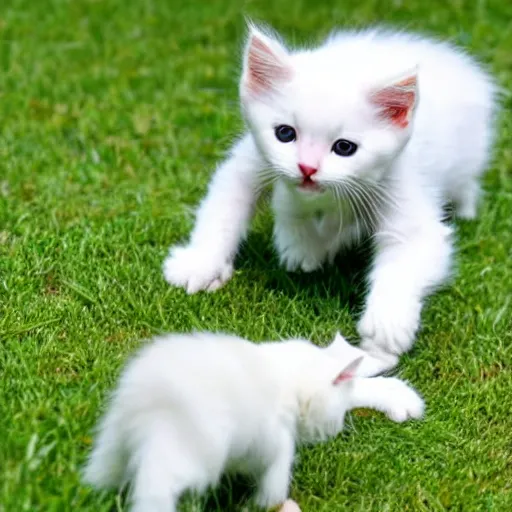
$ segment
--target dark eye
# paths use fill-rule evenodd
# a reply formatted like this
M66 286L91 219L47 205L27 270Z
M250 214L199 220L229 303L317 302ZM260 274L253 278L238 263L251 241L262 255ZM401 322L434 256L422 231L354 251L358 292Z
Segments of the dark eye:
M358 146L354 143L345 139L339 139L333 144L332 149L336 154L340 156L347 157L353 155L356 151Z
M275 128L275 134L277 139L283 143L287 143L296 140L296 132L294 128L290 126L286 125L280 125Z

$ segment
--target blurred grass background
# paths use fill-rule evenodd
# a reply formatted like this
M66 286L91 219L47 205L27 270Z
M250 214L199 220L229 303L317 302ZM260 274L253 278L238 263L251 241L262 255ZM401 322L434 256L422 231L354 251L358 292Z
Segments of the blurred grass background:
M169 245L186 237L193 221L193 208L204 193L210 173L241 126L236 104L239 56L245 30L243 14L270 23L293 43L316 42L336 27L383 23L449 39L463 46L488 65L506 91L512 82L512 4L495 0L392 0L294 1L75 0L3 0L0 11L0 511L123 510L122 500L114 494L97 494L79 484L79 470L91 443L91 429L101 410L103 399L138 340L160 331L201 329L230 331L258 340L302 335L323 343L338 329L354 337L354 317L362 297L360 257L341 258L338 267L310 276L289 276L280 269L272 252L269 214L261 213L239 259L235 278L220 292L189 297L164 283L160 267ZM486 194L478 221L458 224L457 272L452 285L432 298L424 315L424 326L414 351L403 359L400 372L424 393L428 407L425 421L397 426L376 413L354 413L348 432L333 442L300 451L291 494L306 511L512 511L512 397L512 302L512 161L510 95L505 92L495 161L484 182ZM185 501L183 510L227 510L236 505L228 487L221 500Z

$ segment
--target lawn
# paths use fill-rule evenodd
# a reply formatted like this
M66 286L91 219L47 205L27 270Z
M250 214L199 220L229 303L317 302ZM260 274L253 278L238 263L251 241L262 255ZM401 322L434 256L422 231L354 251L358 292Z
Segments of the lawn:
M161 331L224 330L259 340L302 335L324 344L338 329L355 338L355 318L362 304L364 259L360 253L340 258L336 267L310 276L288 275L280 269L271 247L271 220L265 209L259 214L249 240L241 252L234 279L218 293L190 296L165 284L160 268L169 245L185 238L193 222L193 207L204 193L210 173L241 125L237 107L237 70L244 31L243 13L271 23L293 42L318 40L336 26L357 26L380 21L446 37L468 48L494 71L502 87L512 86L512 4L503 0L341 0L337 1L135 0L4 0L0 6L0 449L0 511L92 511L123 510L121 499L113 494L98 494L79 484L79 470L91 445L91 430L102 409L103 399L139 340ZM354 412L344 435L327 444L299 451L291 494L306 511L512 511L512 134L511 96L505 93L494 163L484 181L486 193L477 222L457 223L458 247L454 282L431 299L423 317L423 328L413 351L402 360L400 372L426 396L427 412L425 421L396 426L378 413ZM230 489L220 495L220 504L205 509L229 510ZM195 502L186 500L184 510L198 510Z

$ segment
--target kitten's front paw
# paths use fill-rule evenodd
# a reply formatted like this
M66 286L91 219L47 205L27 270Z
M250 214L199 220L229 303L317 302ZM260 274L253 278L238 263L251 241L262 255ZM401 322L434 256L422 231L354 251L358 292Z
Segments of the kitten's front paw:
M321 267L326 256L324 249L320 247L312 238L307 235L305 231L292 226L281 226L277 221L274 230L274 242L281 264L290 272L301 270L307 273L317 270Z
M282 240L276 244L279 255L280 262L288 272L293 272L300 270L307 273L320 269L322 265L322 259L316 255L313 247L304 247L297 245L290 241L286 242Z
M396 301L391 293L390 296L374 302L371 298L363 315L358 324L358 331L363 341L360 346L369 353L377 355L383 351L392 354L399 355L409 350L412 345L420 323L421 303L415 299Z
M393 401L392 406L386 411L386 415L393 421L400 423L410 419L419 419L423 416L425 407L424 402L417 392L403 381L396 378L386 378L386 391Z
M313 272L321 268L322 262L317 260L313 257L304 256L292 250L288 250L280 254L280 262L285 268L288 272L294 272L298 270L302 270L303 272L308 273Z
M180 246L171 248L170 253L164 262L163 269L164 276L167 282L172 285L184 288L190 295L201 290L213 291L218 289L231 278L233 271L233 265L232 261L228 261L224 258L212 255L211 252L191 246L184 247Z

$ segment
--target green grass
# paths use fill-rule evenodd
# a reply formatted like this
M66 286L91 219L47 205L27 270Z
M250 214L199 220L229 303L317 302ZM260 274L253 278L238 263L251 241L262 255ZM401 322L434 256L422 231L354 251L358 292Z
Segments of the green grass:
M212 169L241 125L237 109L237 69L244 30L243 13L268 21L293 41L317 40L335 26L351 26L382 21L446 37L467 47L493 70L504 87L512 86L512 3L501 0L343 0L332 2L293 0L257 1L197 0L4 0L0 5L0 501L1 511L122 510L119 498L112 494L100 495L79 484L79 469L91 445L91 429L101 410L103 398L140 339L157 332L202 329L231 331L256 340L302 335L324 343L338 329L354 337L354 317L361 300L361 267L356 257L327 272L309 277L290 277L280 269L272 252L268 214L260 216L240 257L234 279L220 292L189 297L164 283L160 268L169 245L185 238L191 226L193 207L203 194ZM425 396L428 406L425 421L398 426L378 414L354 413L347 432L331 443L300 451L291 493L306 511L512 511L512 200L511 97L506 95L495 162L484 182L486 193L478 221L458 224L457 273L451 286L433 297L424 313L424 326L413 352L402 360L401 371Z

